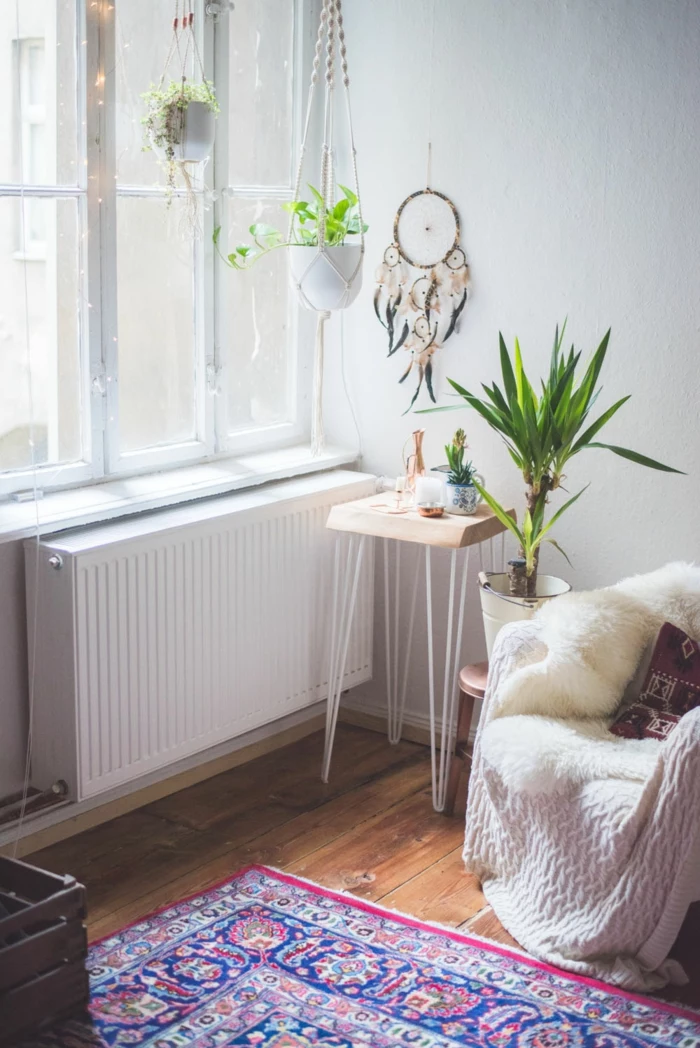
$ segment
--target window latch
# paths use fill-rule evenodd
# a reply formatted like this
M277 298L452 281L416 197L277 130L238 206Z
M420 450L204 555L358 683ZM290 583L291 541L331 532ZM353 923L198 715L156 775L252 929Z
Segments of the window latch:
M234 11L234 5L233 0L212 0L205 6L205 14L213 20L217 21L220 15L225 11Z
M222 370L221 366L210 362L206 367L206 372L207 390L211 395L216 396L221 393L221 374Z

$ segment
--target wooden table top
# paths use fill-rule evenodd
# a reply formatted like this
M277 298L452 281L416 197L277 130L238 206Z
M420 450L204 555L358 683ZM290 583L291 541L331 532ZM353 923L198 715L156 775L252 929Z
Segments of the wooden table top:
M396 497L391 491L332 506L325 526L332 530L385 538L445 548L463 548L483 541L504 532L505 528L487 505L480 504L473 515L468 516L445 513L440 518L424 518L413 508L402 514L389 514L384 507L390 507L396 505ZM515 519L515 509L509 509L508 513Z

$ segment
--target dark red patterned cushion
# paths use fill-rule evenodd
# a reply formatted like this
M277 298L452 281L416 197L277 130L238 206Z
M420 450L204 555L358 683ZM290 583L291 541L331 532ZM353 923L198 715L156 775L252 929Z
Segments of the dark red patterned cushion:
M630 706L620 713L610 728L611 732L619 736L638 739L647 738L663 739L667 737L683 715L700 704L700 645L681 630L669 623L664 623L658 635L647 674L639 698Z

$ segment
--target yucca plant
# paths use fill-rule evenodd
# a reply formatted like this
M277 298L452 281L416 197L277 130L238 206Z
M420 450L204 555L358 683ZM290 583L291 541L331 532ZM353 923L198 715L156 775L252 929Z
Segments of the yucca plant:
M597 448L606 450L641 465L657 470L676 473L682 472L629 449L596 441L597 435L630 397L624 396L590 423L589 415L601 391L598 381L608 348L610 329L605 335L580 379L577 374L581 353L572 345L568 353L562 350L565 325L556 329L548 377L541 383L539 396L525 373L519 342L515 339L513 360L500 332L499 337L502 386L481 384L486 395L484 400L448 378L455 392L500 435L526 483L526 505L521 527L508 515L502 505L474 479L474 484L494 513L519 542L519 558L509 566L512 593L519 596L535 596L539 550L542 542L548 542L569 559L550 533L561 516L579 499L585 488L569 499L545 523L545 515L550 493L561 487L567 463L582 450ZM455 410L451 407L427 410Z

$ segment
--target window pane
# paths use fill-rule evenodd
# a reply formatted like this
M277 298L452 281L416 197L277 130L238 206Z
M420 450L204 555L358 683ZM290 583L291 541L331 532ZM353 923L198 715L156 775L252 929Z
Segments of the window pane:
M164 198L119 197L117 208L117 264L120 440L122 452L194 439L196 434L195 391L195 340L193 298L194 272L194 242L181 234L182 212L177 198L169 209Z
M172 28L175 6L172 0L119 0L116 7L116 118L117 168L118 183L128 185L166 185L165 169L152 150L143 148L148 145L141 120L145 112L141 94L152 85L157 85L163 72L172 37ZM188 79L201 80L198 64L191 49L185 70ZM180 80L182 65L176 53L169 65L166 80ZM202 0L195 0L193 7L195 14L195 26L202 27ZM198 35L201 51L201 31Z
M229 272L224 304L227 311L228 351L226 358L226 377L229 429L233 431L288 420L291 416L289 388L294 365L290 324L290 302L286 250L272 252L247 272ZM256 221L279 227L287 219L278 202L245 200L238 198L231 201L228 208L234 213L229 228L229 250L242 243L250 243L249 226Z
M229 119L229 185L290 185L293 118L292 79L293 71L294 3L290 0L240 0L229 17L230 33L230 83L228 103Z
M22 221L20 199L0 197L0 470L31 467L30 430L34 422L35 463L39 464L75 461L81 458L81 403L79 325L80 307L79 294L77 204L75 200L26 199L25 208L45 237L45 257L27 260L20 253ZM30 319L27 330L25 306L25 276Z
M7 0L0 0L0 141L7 147L0 150L0 183L77 184L78 178L76 107L76 86L77 82L75 0Z

